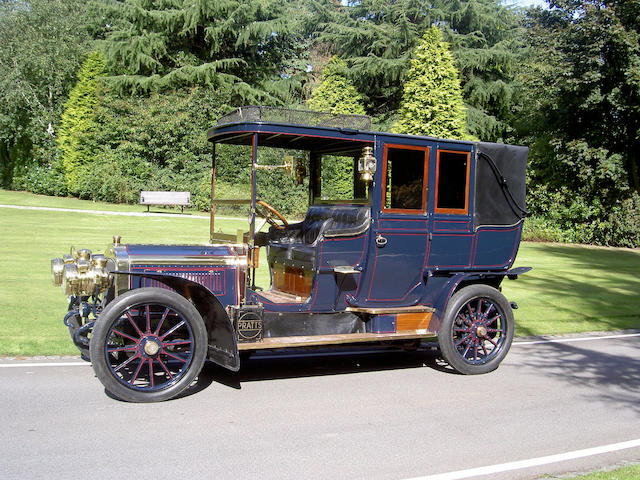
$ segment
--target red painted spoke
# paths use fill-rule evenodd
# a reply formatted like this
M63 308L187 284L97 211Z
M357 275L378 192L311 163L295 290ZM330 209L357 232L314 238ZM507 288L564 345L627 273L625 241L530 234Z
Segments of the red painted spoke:
M179 345L191 344L192 342L189 340L186 340L182 341L164 342L162 342L162 346L164 347L168 346Z
M162 353L170 357L185 363L187 362L187 360L172 354L164 350L163 349Z
M187 323L183 320L173 327L163 335L160 337L159 337L161 341L166 337Z
M138 375L144 363L145 363L143 358L140 358L140 361L136 370L133 377L129 383L133 384L137 378Z
M149 304L146 304L146 334L148 335L151 333L150 328L151 320L150 316L151 316L150 312L150 308Z
M470 333L471 331L471 329L469 328L454 328L454 332L459 332Z
M154 376L153 365L153 361L152 359L148 359L149 377L150 377L151 387L154 387Z
M482 350L484 351L484 355L487 356L488 356L488 353L484 343L484 340L481 344Z
M112 328L112 332L123 337L131 340L137 343L139 343L140 339L137 339L122 332L114 328L113 330Z
M471 343L470 341L467 345L467 347L464 352L462 356L464 357L462 358L466 358L466 356L469 351L471 347Z
M487 332L496 333L503 333L503 331L504 330L500 329L487 328Z
M475 352L474 353L474 360L477 360L478 358L478 345L476 344L474 348Z
M482 314L482 309L483 301L480 297L480 299L478 299L478 305L477 312L481 314Z
M126 347L120 347L116 348L108 349L108 353L120 352L135 351L137 350L137 346L128 346Z
M486 325L490 325L494 323L499 319L501 318L501 314L499 312L497 315L490 319L488 319L483 323Z
M486 337L486 340L490 342L493 346L497 348L497 343L495 342L490 338Z
M474 315L474 313L471 307L471 306L470 302L466 304L467 308L468 312L469 310L470 316L471 317L475 316Z
M128 316L129 321L133 326L139 335L139 336L141 339L144 335L135 322L128 311L126 313L125 311L127 318Z
M161 360L160 358L155 359L158 361L164 370L169 376L172 380L174 378L170 371L169 371L165 365Z
M115 373L116 372L127 365L134 360L140 357L140 355L138 354L136 355L131 357L114 369Z
M469 334L465 336L464 336L460 341L455 344L456 347L460 345L468 339L470 338L470 334Z
M166 318L169 313L170 309L167 307L164 312L160 321L154 333L155 336L157 336Z
M486 313L485 314L485 318L487 318L492 310L496 307L495 306L493 303L491 303Z

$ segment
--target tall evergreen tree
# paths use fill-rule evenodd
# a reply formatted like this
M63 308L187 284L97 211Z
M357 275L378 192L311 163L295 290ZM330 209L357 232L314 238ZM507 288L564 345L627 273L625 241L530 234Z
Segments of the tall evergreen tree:
M339 114L355 114L364 115L365 113L361 98L354 86L347 76L347 67L345 62L337 57L332 57L322 71L322 81L313 91L307 105L314 110ZM353 198L353 159L349 157L324 157L323 162L323 171L321 176L323 184L323 192L328 198L339 199Z
M87 134L92 133L98 126L95 117L96 108L98 104L97 87L98 78L104 75L104 58L99 52L93 52L86 59L79 71L76 84L71 91L61 116L60 127L57 140L69 192L76 193L77 173L78 167L93 160L96 150L84 141Z
M295 49L300 9L296 10L297 1L283 2L276 0L166 0L159 2L144 0L126 0L116 7L119 17L114 28L105 41L107 66L114 75L110 82L124 91L143 92L181 88L199 85L230 91L239 102L273 102L288 92L292 76L290 72L283 74Z
M399 112L399 119L394 128L394 132L419 135L426 135L444 138L466 138L465 110L457 71L447 44L443 41L441 31L436 27L432 27L426 31L411 60L411 66L407 74L402 103Z
M322 111L339 114L357 114L364 115L365 111L362 104L362 100L356 89L347 76L347 67L344 61L334 56L330 60L323 70L321 83L313 91L311 97L308 102L308 106L313 110Z
M411 54L426 29L437 23L449 43L460 72L464 98L467 104L468 122L470 133L485 140L503 139L510 132L511 110L521 47L517 40L521 34L519 12L494 0L399 0L392 2L377 0L361 0L339 4L331 0L317 0L314 4L320 31L317 42L344 58L349 64L356 87L365 97L367 111L374 115L390 115L398 108L402 97L403 77L409 69Z

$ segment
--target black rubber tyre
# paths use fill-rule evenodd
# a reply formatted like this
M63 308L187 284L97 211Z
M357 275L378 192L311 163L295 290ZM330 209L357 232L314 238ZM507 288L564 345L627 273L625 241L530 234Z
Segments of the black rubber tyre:
M176 396L187 388L201 371L207 352L207 333L203 320L194 306L186 299L175 292L159 288L139 288L125 293L108 304L96 321L90 340L90 353L94 371L109 393L122 400L133 402L153 402L166 400Z
M443 357L457 372L464 374L480 374L487 373L496 369L509 351L514 336L514 321L512 309L506 298L496 289L488 285L476 284L461 289L452 296L445 310L443 321L438 333L438 339Z

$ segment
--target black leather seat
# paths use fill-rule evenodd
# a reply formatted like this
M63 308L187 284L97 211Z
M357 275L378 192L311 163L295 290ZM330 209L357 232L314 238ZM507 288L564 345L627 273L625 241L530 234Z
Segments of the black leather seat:
M345 236L356 235L368 227L370 220L370 206L340 205L310 206L303 222L291 224L283 230L271 227L268 235L269 239L268 258L269 263L280 263L285 265L302 267L306 269L315 267L316 254L317 246L325 236Z

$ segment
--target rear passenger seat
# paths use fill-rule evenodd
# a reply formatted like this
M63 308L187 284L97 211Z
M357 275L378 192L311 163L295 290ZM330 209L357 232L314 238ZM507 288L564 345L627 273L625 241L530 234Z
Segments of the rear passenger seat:
M310 206L303 221L295 224L291 224L283 230L271 226L269 233L268 260L270 264L275 262L289 266L296 266L307 269L315 267L316 248L319 242L326 236L345 236L356 235L368 227L370 220L370 206L341 205L321 206Z

